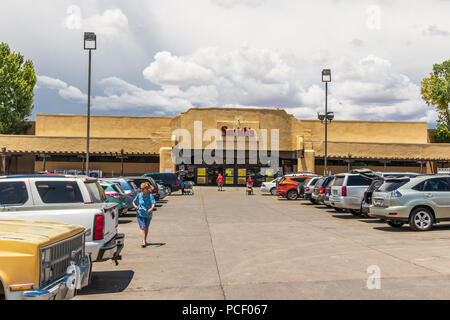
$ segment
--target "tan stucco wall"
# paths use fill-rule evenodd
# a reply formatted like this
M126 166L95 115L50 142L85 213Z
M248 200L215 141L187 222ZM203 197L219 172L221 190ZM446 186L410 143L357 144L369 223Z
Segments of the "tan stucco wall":
M171 117L140 117L118 116L90 116L90 137L110 137L133 138L164 137L171 137L169 132ZM41 115L36 115L36 136L76 137L86 137L87 131L87 117L83 115Z
M428 137L427 122L405 122L383 121L351 121L335 120L327 125L327 140L339 142L357 142L396 143L428 143ZM306 120L294 119L295 125L293 125L293 135L306 135L310 141L324 141L325 131L325 125L318 120Z
M293 116L288 114L284 110L270 109L236 108L195 108L182 113L173 118L171 125L172 130L180 128L187 129L191 135L191 145L194 146L194 121L201 121L203 132L209 129L216 129L220 130L221 126L226 126L230 129L243 128L245 127L255 129L258 134L260 129L268 129L267 137L269 150L271 146L271 136L270 129L279 129L279 150L292 150L292 132L291 128ZM203 149L210 144L210 141L205 141L202 145Z

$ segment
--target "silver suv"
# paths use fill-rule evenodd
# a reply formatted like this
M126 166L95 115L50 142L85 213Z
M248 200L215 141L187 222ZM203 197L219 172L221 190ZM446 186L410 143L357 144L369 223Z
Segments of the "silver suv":
M411 229L418 231L426 231L431 229L433 224L443 221L450 221L450 175L422 175L417 177L407 178L397 178L387 179L376 192L373 193L372 202L369 211L369 216L380 218L386 220L391 227L401 227L404 223L409 223Z
M371 183L371 180L358 174L344 173L342 174L337 174L331 188L330 205L339 211L348 211L356 216L361 216L361 205L365 192Z

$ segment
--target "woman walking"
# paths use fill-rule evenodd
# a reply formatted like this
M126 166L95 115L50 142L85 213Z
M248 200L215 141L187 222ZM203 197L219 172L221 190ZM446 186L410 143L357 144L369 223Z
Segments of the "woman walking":
M147 182L145 182L140 185L141 191L133 200L133 205L136 210L136 216L139 224L141 237L141 247L145 248L147 244L147 239L149 227L153 214L153 209L155 208L156 202L151 192L153 188L151 184Z

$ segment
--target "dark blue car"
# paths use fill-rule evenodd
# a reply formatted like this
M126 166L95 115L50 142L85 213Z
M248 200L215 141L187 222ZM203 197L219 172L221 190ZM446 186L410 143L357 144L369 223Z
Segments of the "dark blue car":
M159 184L164 186L168 189L169 193L178 191L178 190L182 189L182 185L181 185L180 181L175 173L149 173L144 175L144 176L151 177Z

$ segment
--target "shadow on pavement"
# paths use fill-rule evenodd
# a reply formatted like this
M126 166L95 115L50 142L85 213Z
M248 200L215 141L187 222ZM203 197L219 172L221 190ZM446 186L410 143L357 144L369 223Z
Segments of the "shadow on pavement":
M147 243L147 246L153 246L160 247L166 245L166 243Z
M118 224L127 224L132 222L132 220L119 220Z
M92 283L79 292L78 295L100 294L115 293L124 291L130 283L134 275L134 271L130 270L126 270L122 271L111 271L93 272L93 276Z
M350 215L352 214L346 214L338 215L334 214L336 215L332 215L332 217L343 219L361 219L361 217Z
M389 226L383 227L375 227L372 229L389 232L406 232L417 233L421 233L421 231L417 231L413 230L409 227L410 226L406 224L399 228ZM448 225L434 225L431 230L426 231L426 232L430 232L447 231L450 229L450 225L446 224Z
M370 223L386 223L385 221L378 219L364 218L360 220L361 222Z

